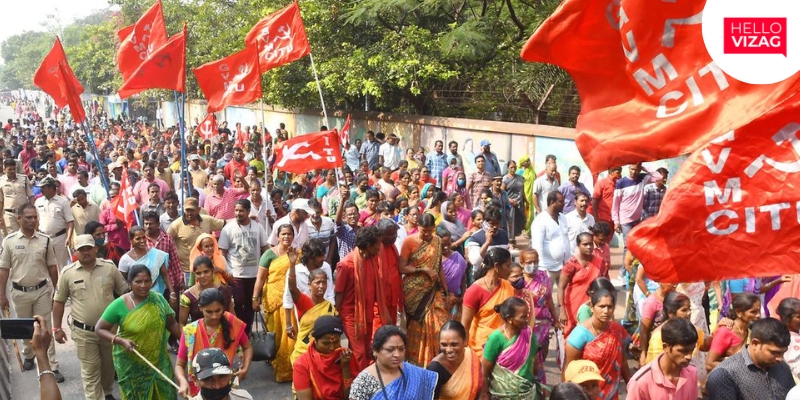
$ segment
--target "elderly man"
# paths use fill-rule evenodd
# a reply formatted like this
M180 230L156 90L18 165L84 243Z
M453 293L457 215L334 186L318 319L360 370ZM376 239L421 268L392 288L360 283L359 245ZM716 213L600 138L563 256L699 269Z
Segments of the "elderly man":
M243 188L232 187L226 188L225 185L224 177L220 175L216 175L211 179L212 185L212 190L206 198L204 207L208 212L212 216L226 221L234 218L234 204L238 199L246 197L249 191L249 186L246 180L242 179ZM238 170L234 173L238 176Z
M81 364L81 375L86 400L113 400L114 367L112 356L112 343L101 339L96 335L94 326L105 310L116 297L128 291L128 285L112 262L98 257L94 236L86 234L76 236L75 245L79 260L65 267L53 301L53 329L55 339L60 343L66 343L67 337L62 327L66 301L71 298L71 336L76 344L78 358Z
M276 246L278 242L277 232L279 227L287 224L292 226L295 234L294 239L292 243L292 247L297 248L301 248L304 243L309 240L309 229L305 222L309 217L315 213L314 209L310 207L307 199L295 199L291 205L291 212L282 218L276 221L268 240L269 246Z
M17 222L17 211L20 206L27 203L33 204L34 196L31 183L26 176L17 174L17 163L12 159L5 159L3 163L5 175L0 178L0 209L3 213L3 217L0 221L0 228L4 236L14 232L19 229Z
M49 177L44 177L37 186L41 189L43 196L37 199L34 204L37 210L39 218L39 231L49 236L53 243L55 250L59 268L63 268L67 263L69 258L67 249L67 245L72 243L74 231L74 220L69 203L65 198L57 195L57 192L55 180Z
M196 186L201 188L205 188L208 182L208 174L202 167L201 162L201 158L198 154L193 154L188 156L189 166L189 171L192 176L192 183Z
M182 217L172 222L167 233L174 240L178 250L178 256L180 260L181 268L184 273L184 283L190 282L190 274L189 258L192 247L195 245L197 238L203 233L208 233L221 230L225 224L225 221L220 219L209 216L201 217L199 211L199 206L197 198L186 198L184 208L184 213Z
M491 143L487 140L482 140L480 144L482 151L480 154L484 156L485 160L485 171L490 175L488 176L502 175L501 168L497 156L491 152Z
M30 318L36 315L44 316L48 325L51 325L53 287L58 286L59 278L54 242L47 236L36 231L40 216L34 206L26 202L17 211L19 230L5 237L2 246L3 251L0 257L0 311L7 310L9 305L9 298L6 294L8 280L11 280L11 290L10 299L18 318ZM24 358L23 369L27 371L34 369L34 353L29 340L24 340L22 354ZM51 366L58 382L64 382L64 377L59 373L54 344L51 342L48 352ZM54 187L50 190L55 191Z
M402 158L401 150L398 144L400 139L393 133L388 136L387 141L379 146L379 164L393 171L397 169Z

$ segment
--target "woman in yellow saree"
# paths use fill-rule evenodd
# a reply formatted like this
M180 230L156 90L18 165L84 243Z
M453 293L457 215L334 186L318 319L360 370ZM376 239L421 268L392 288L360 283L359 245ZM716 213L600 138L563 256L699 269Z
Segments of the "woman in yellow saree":
M448 320L450 307L454 302L454 298L448 293L441 265L441 239L434 235L436 225L434 216L427 213L420 218L419 232L404 239L398 266L400 273L404 274L403 283L404 304L407 318L408 352L407 361L424 368L439 352L438 334L440 327Z
M286 328L296 323L293 313L289 313L292 320L288 320L283 308L283 299L287 273L292 265L297 262L298 254L291 246L294 236L293 227L289 224L278 226L278 245L267 250L262 256L259 263L259 270L255 286L257 288L262 288L263 297L253 296L253 310L263 309L268 331L275 333L275 340L278 350L275 358L272 362L277 382L287 382L292 380L292 369L290 357L294 349L294 340L287 335Z
M483 346L486 342L490 334L504 324L502 317L494 311L494 307L500 305L507 299L515 296L515 291L512 285L507 280L511 271L511 255L508 250L500 247L495 247L488 250L484 258L482 267L476 276L476 280L467 290L464 296L461 322L469 334L469 347L480 357L483 353Z
M288 286L300 324L296 329L287 327L287 335L295 341L294 351L291 353L290 360L292 364L303 354L308 350L309 345L313 339L312 334L315 322L319 317L327 315L334 316L338 315L333 303L324 298L328 284L327 272L321 269L311 270L309 277L309 283L310 297L298 289L297 280L294 263L291 263L287 280ZM284 308L285 314L291 314L292 310ZM304 264L308 265L308 260L304 260ZM303 248L311 250L307 245ZM290 316L285 317L287 321Z
M467 345L468 338L466 330L460 322L452 320L443 325L439 334L440 352L428 365L427 369L434 371L439 375L434 398L441 400L474 400L478 398L483 381L481 367L481 361Z
M170 379L174 374L167 346L170 333L176 337L180 337L182 330L176 319L174 311L162 295L151 291L152 281L150 269L142 264L135 264L129 270L128 279L132 291L114 300L106 309L96 325L96 332L99 338L112 343L114 364L118 377L118 384L123 400L176 399L177 393L171 382L167 382L132 351L136 350ZM113 325L120 325L117 335L111 332Z

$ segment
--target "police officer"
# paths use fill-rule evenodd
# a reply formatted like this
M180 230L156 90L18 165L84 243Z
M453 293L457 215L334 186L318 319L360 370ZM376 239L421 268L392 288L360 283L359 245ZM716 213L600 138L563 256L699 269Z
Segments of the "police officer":
M67 243L71 244L74 231L74 220L68 200L57 194L55 179L49 175L41 180L37 186L41 188L43 196L35 200L34 204L39 215L39 230L50 237L55 247L58 267L62 268L67 264L69 257L67 249Z
M6 295L6 287L10 277L12 287L10 299L18 318L31 318L35 315L45 316L48 326L52 326L50 317L52 309L53 289L57 284L59 279L54 243L49 237L36 231L38 220L38 214L34 206L26 202L17 211L18 231L7 236L3 243L0 258L0 310L8 309L9 299ZM34 353L29 340L24 340L22 353L24 357L23 369L27 371L34 369ZM64 378L58 371L58 363L55 357L55 345L51 342L48 352L51 366L58 382L63 382ZM53 285L48 285L48 277Z
M94 325L107 307L114 299L115 294L119 295L127 291L128 285L115 265L109 261L98 257L94 238L90 233L76 236L75 249L78 255L78 261L70 264L64 268L55 294L53 306L54 336L59 343L66 343L66 335L62 327L66 299L71 298L71 335L76 344L77 356L81 363L81 374L83 382L86 400L96 400L113 399L112 395L114 376L114 367L112 357L112 344L105 340L100 340L95 333Z
M12 159L7 159L3 161L3 168L6 175L0 176L0 209L3 213L3 217L0 221L0 229L4 236L14 232L19 229L16 216L17 209L22 205L26 203L33 204L34 197L31 184L26 176L17 174L17 162Z

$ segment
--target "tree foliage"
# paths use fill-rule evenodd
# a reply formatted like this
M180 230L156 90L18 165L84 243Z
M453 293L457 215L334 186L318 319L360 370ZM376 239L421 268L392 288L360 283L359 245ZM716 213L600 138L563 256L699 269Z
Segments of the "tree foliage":
M300 5L325 100L329 108L378 110L433 115L501 119L525 122L538 121L572 125L579 106L573 83L564 72L553 66L524 63L519 58L520 49L532 32L554 9L559 0L302 0ZM289 0L162 0L169 35L179 32L184 21L188 21L187 66L188 70L243 49L245 35L259 19L289 4ZM119 7L118 17L88 18L73 25L81 24L80 30L74 32L71 25L63 29L68 56L81 81L97 93L113 93L122 83L113 61L116 44L115 30L136 21L152 4L154 0L109 0L110 4ZM319 108L319 99L310 58L306 58L263 74L264 99L266 103L285 107ZM0 49L5 59L7 52L27 62L27 74L31 75L41 57L31 44L39 40L48 48L51 38L27 32L25 49L12 37ZM6 59L7 66L2 73L2 82L9 87L30 86L30 76L24 77L26 69ZM202 96L191 73L187 73L189 97L197 98ZM538 113L539 104L547 94L542 112Z

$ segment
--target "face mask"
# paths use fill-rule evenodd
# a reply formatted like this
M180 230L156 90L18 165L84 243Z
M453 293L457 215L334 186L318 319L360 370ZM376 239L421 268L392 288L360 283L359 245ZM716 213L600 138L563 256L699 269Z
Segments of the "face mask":
M533 275L538 269L538 264L525 264L523 268L525 273L529 275Z
M106 240L104 236L103 238L97 239L95 239L95 246L102 246L104 245Z
M229 385L220 389L201 388L200 393L203 398L209 400L219 400L224 399L230 392L232 387L233 386Z
M513 287L516 289L523 289L525 286L525 282L523 278L521 276L519 279L513 282L511 282L512 287Z
M423 160L422 159L422 155L415 155L414 158L419 161Z
M465 180L463 179L459 179L458 178L457 183L459 186L463 186L465 184Z

